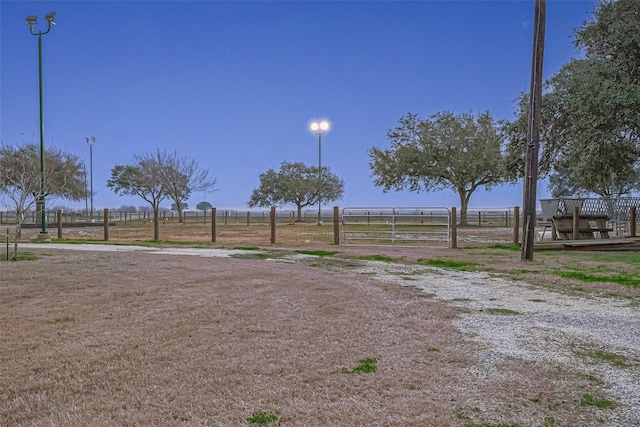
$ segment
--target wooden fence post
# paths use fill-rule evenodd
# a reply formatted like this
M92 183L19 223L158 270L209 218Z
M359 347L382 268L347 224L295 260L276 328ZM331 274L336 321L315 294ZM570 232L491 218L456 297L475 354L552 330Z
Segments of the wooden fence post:
M58 210L56 211L56 215L57 231L58 239L62 239L62 210Z
M216 208L214 207L212 208L211 209L211 234L212 242L216 242Z
M637 211L635 206L630 207L630 236L632 237L636 237L636 225Z
M250 224L250 211L247 211L246 221L246 225L249 226Z
M338 206L334 206L333 212L334 238L334 245L339 245L340 243L340 221L339 208Z
M515 205L514 210L514 218L513 225L514 223L513 234L513 242L514 246L519 244L520 216L520 207Z
M579 222L580 208L579 206L575 206L573 212L573 228L572 239L574 240L578 240L579 238Z
M271 239L270 237L271 244L275 244L276 242L276 209L275 207L271 207L270 214L270 223Z
M109 240L109 210L108 208L104 208L104 240L107 241Z
M450 215L451 238L451 248L457 248L457 211L456 207L452 207Z

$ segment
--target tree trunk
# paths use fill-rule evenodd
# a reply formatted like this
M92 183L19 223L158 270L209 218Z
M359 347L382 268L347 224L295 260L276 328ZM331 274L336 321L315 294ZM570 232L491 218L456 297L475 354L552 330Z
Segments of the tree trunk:
M180 223L184 223L183 218L181 204L176 202L176 206L178 214L178 222Z
M463 191L459 191L460 201L460 220L459 225L462 226L467 226L468 224L467 216L468 204L469 196Z
M302 207L299 203L297 206L297 217L296 222L302 222L302 217L301 213Z
M17 261L18 243L19 240L21 235L21 227L23 220L18 215L16 218L16 225L15 229L14 238L13 252L11 260L13 261ZM7 237L8 239L8 234Z
M159 239L159 223L158 219L159 215L159 210L157 206L153 206L153 223L154 241L158 241Z

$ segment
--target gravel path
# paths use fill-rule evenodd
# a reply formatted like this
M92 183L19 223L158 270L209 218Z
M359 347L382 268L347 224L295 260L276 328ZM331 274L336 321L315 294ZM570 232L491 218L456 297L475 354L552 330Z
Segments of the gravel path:
M487 347L482 358L484 365L473 373L479 376L490 376L494 365L507 357L517 357L525 360L550 362L579 369L604 379L617 403L624 405L606 425L612 427L640 426L640 310L621 299L571 296L483 273L447 271L435 268L375 262L370 262L359 270L363 273L374 274L382 281L417 287L451 305L465 309L463 314L456 320L457 327ZM587 356L592 351L601 351L622 356L626 366L621 367ZM491 314L497 309L510 310L519 314L507 315Z

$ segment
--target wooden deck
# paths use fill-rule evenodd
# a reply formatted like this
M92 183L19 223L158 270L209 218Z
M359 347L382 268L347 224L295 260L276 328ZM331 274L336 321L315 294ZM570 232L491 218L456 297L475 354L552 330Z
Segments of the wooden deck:
M640 251L640 237L631 238L631 237L625 238L594 239L588 240L562 240L535 242L534 249L545 250L554 250L593 251Z

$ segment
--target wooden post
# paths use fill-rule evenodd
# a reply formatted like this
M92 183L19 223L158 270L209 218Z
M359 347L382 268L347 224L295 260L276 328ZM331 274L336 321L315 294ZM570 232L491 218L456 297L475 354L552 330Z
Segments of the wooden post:
M520 217L520 207L515 205L514 210L514 229L513 233L514 237L513 241L514 245L518 245L519 243L519 235L520 225L519 221Z
M579 221L580 209L577 205L576 207L574 207L572 224L573 222L573 228L572 239L574 240L578 240L579 238Z
M457 248L457 216L456 207L452 207L450 215L451 240L451 248Z
M107 241L109 240L109 210L108 208L104 208L104 240Z
M211 234L212 242L216 242L216 208L214 207L212 208L211 209Z
M482 224L481 212L478 212L478 226L481 226Z
M226 211L224 213L224 225L226 226L228 222L228 213L230 212Z
M333 212L334 234L334 244L339 246L340 242L340 235L339 237L340 227L339 208L338 206L334 206Z
M275 207L271 207L270 214L270 223L271 239L270 237L271 244L275 244L276 242L276 209Z
M58 239L62 239L62 210L57 210L56 215L57 231Z
M250 211L247 211L246 221L246 225L249 226L250 224Z
M524 225L521 252L521 260L526 261L533 261L533 254L535 235L535 228L537 220L536 205L536 197L539 163L540 129L542 96L544 47L545 39L546 11L546 0L535 0L534 11L532 67L529 101L530 105L528 117L528 125L525 149L525 167L523 183L523 203Z
M636 220L637 216L636 212L636 208L637 207L633 206L630 209L630 236L632 237L636 237Z

